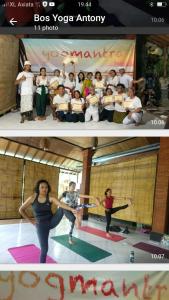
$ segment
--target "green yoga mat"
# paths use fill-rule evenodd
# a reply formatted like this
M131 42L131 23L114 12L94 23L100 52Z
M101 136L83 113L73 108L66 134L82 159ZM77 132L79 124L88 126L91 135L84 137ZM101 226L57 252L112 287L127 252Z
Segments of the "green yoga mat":
M95 262L105 258L112 255L112 254L93 245L78 238L74 237L73 238L74 244L72 245L71 246L68 242L69 236L67 235L60 235L62 236L50 237L54 240L77 254L78 254L84 258L85 258L91 262Z

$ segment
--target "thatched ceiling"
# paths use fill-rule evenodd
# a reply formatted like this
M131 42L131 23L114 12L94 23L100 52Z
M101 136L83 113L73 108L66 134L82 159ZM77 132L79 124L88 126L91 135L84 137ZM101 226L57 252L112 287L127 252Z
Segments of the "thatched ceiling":
M11 156L34 161L41 163L47 164L74 171L81 171L82 167L83 157L83 153L84 149L89 148L94 148L95 150L94 158L115 153L126 151L159 142L159 138L155 137L151 138L147 137L135 137L137 138L129 137L96 137L98 138L92 137L47 137L11 137L7 138L0 138L0 155L9 155Z
M147 36L147 38L149 41L154 43L158 45L158 46L163 48L164 47L169 47L169 35L149 35L151 36Z

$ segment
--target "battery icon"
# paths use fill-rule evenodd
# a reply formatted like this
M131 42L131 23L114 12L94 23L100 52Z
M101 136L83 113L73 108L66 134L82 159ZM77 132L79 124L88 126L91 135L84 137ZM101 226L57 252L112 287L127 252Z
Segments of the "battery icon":
M167 7L167 2L157 2L157 7Z

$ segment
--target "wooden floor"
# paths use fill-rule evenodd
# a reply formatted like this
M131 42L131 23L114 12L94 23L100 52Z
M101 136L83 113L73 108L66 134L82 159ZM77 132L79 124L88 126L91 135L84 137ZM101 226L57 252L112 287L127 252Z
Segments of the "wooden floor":
M24 223L28 223L28 221L23 219L10 219L8 220L0 220L0 225L9 224L17 224Z

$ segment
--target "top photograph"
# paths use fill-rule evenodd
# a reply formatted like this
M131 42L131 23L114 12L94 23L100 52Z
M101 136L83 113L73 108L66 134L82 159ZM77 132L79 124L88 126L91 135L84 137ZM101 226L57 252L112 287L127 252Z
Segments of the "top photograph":
M99 0L86 1L69 0L47 1L14 1L2 0L0 8L0 64L3 71L0 75L0 130L98 130L102 132L116 130L142 130L147 129L154 130L169 129L169 12L169 1L159 1L121 0L117 1Z
M96 130L107 131L118 130L169 129L169 35L141 35L129 34L95 35L89 36L85 35L74 35L61 37L57 35L33 35L23 34L21 35L0 35L0 63L2 71L0 75L0 130L15 130L30 129L40 130Z

